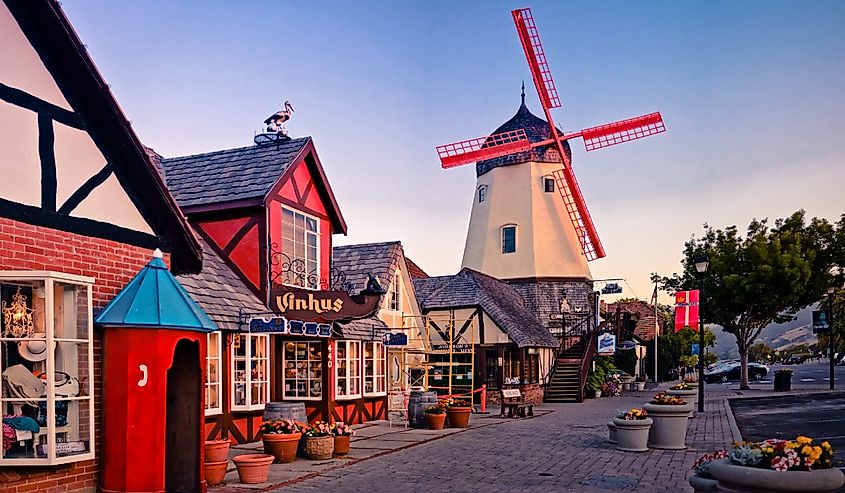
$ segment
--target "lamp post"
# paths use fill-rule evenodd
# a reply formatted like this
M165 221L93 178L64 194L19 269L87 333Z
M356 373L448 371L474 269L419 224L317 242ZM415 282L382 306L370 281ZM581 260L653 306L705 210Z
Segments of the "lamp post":
M830 361L829 376L829 389L834 390L835 367L834 354L834 313L833 315L834 306L833 301L836 291L836 287L829 287L827 291L828 293L828 305L829 315L828 319L829 329L828 335L829 339L829 357Z
M698 390L698 412L704 412L704 387L705 383L704 376L704 346L705 348L704 333L703 303L704 295L705 277L710 263L709 258L704 254L700 254L694 258L694 264L700 280L699 305L699 337L698 360L698 371L699 375Z

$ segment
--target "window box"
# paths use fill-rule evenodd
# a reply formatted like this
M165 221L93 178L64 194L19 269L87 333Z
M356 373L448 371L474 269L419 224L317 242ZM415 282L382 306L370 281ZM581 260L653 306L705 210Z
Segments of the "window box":
M231 349L231 410L236 411L259 410L263 409L269 397L269 335L263 334L234 334Z
M322 341L285 341L282 363L284 369L283 396L284 400L321 400L323 392Z
M361 372L360 368L361 358L361 345L360 341L337 341L335 372L336 388L336 392L335 399L340 400L358 398L362 397L361 388Z

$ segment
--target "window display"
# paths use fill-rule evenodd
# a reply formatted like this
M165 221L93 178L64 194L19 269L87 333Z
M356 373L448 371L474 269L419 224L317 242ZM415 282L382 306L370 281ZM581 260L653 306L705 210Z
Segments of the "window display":
M285 399L319 400L322 396L322 352L321 348L322 342L318 341L289 341L284 343L285 348L283 354L284 377L283 395Z
M386 395L385 351L382 342L368 341L364 343L364 396L379 395Z
M232 393L231 406L232 410L246 410L263 409L269 395L269 336L260 334L234 334L232 343L231 358L232 362L231 369Z
M205 386L206 393L205 398L205 415L212 415L222 413L221 394L221 381L220 377L221 359L221 332L212 332L207 335L206 379Z
M361 372L360 368L361 358L361 343L358 341L338 341L336 353L336 399L344 399L361 397Z
M0 272L0 306L2 310L2 325L0 331L0 373L2 380L0 400L3 416L2 446L0 450L0 465L42 465L63 463L93 458L93 352L92 342L91 278L53 273L37 276L24 272Z

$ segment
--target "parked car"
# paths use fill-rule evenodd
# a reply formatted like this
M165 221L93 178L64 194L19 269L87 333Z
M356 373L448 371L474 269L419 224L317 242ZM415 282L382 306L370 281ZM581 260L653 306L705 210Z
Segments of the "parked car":
M787 358L784 362L784 364L789 365L802 364L811 356L809 355L800 354L796 354Z
M740 380L741 376L741 364L738 362L731 362L720 366L709 372L705 372L705 382L709 383L718 382L725 382L733 380ZM748 365L748 374L750 380L758 380L766 376L769 370L767 366L759 363L750 362Z

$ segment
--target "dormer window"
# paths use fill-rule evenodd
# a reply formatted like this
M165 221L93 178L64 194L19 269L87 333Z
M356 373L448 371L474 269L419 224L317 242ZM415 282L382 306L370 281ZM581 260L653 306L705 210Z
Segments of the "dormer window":
M486 199L487 193L487 185L482 185L478 187L478 201L479 203L483 203Z
M282 251L286 261L290 263L290 267L285 269L282 280L282 284L312 289L319 289L320 275L320 256L319 225L318 219L282 205Z

